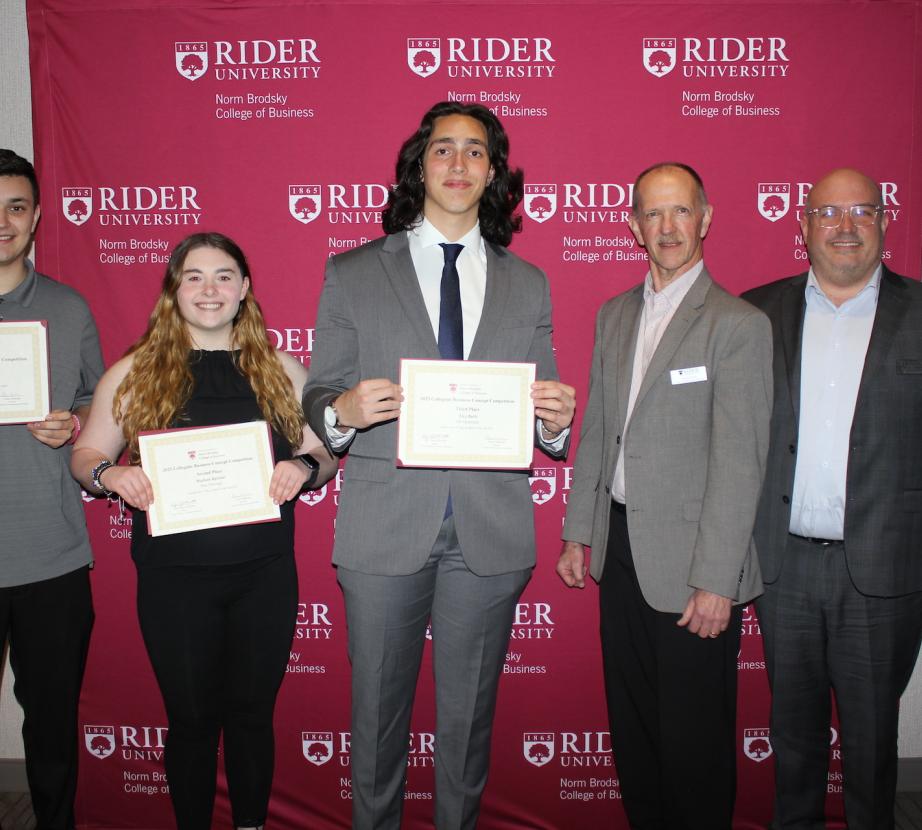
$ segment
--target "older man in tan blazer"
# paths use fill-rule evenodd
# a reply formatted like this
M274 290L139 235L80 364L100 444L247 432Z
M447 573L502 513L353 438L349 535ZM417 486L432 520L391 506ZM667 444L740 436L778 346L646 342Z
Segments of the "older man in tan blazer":
M563 535L565 542L557 569L567 586L584 587L587 545L592 547L591 575L599 581L604 672L613 746L625 809L632 827L662 830L730 830L735 796L736 661L740 642L740 607L763 590L751 534L764 471L772 397L770 324L764 314L717 286L704 266L702 247L713 215L699 176L688 166L669 162L644 171L635 183L631 230L650 258L650 271L643 283L608 301L598 315L590 388Z

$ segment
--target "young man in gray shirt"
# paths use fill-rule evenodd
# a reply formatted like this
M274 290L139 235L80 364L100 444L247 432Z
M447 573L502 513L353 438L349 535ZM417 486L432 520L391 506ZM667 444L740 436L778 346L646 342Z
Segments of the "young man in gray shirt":
M49 346L51 410L40 423L0 425L0 648L9 636L15 695L24 710L23 734L27 773L37 825L41 830L64 830L74 827L73 807L77 776L77 708L93 615L88 571L92 560L79 487L69 474L70 448L88 411L93 389L104 368L96 328L86 303L76 291L38 273L26 257L40 216L39 189L32 164L9 150L0 150L0 321L46 320Z

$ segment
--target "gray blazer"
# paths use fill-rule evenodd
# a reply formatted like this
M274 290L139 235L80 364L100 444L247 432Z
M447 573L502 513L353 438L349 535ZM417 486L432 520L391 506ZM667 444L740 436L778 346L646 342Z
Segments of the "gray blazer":
M466 564L475 574L492 575L533 567L535 560L533 508L527 472L418 469L396 467L397 421L390 421L359 432L350 446L338 513L333 563L370 574L397 575L417 572L428 558L443 520L450 486L457 535ZM331 400L361 380L383 377L398 383L400 358L439 358L439 350L414 269L406 233L401 231L329 259L320 302L309 379L304 392L304 412L313 431L327 440L322 411ZM474 360L535 362L537 379L558 379L551 343L551 308L548 282L543 272L501 247L486 243L487 277L483 313L468 358Z
M628 529L637 576L646 601L658 611L681 613L694 589L708 590L745 604L763 590L751 532L765 468L772 397L770 324L762 313L718 286L705 269L689 290L664 333L643 380L627 431L623 430L630 391L634 354L643 299L642 284L606 302L598 315L588 403L584 418L562 538L592 546L591 575L601 580L605 562L611 500L610 489L620 443L624 445ZM707 381L673 385L670 371L705 366Z
M884 266L874 322L863 369L851 430L847 470L844 545L849 574L857 590L870 596L894 596L922 590L922 283L894 274ZM774 582L780 574L786 552L799 427L801 344L805 305L806 273L748 291L744 297L767 313L773 326L775 346L774 376L775 400L767 474L756 523L755 532L766 582Z

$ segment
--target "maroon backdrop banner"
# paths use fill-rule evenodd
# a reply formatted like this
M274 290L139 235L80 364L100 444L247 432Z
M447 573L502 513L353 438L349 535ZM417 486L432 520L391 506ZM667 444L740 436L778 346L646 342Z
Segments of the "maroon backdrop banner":
M526 170L525 224L512 249L547 270L554 300L555 344L560 372L585 402L595 313L603 301L642 279L647 261L627 228L632 182L641 168L668 158L690 163L701 172L716 213L705 251L710 272L733 292L807 269L798 223L811 183L835 166L857 166L880 182L890 223L884 260L899 273L919 275L922 244L922 5L918 2L629 4L283 3L28 0L36 155L45 202L36 255L42 270L81 290L94 311L108 364L141 334L172 247L190 232L219 229L236 239L251 258L255 289L276 344L309 365L325 258L376 237L397 150L432 103L445 99L481 102L496 111L510 133L513 164ZM596 588L568 592L552 572L573 471L568 463L539 462L532 475L539 565L518 609L502 681L481 826L489 830L625 827L602 694ZM106 501L87 499L86 510L97 561L93 581L97 614L81 708L82 752L77 818L81 827L164 828L172 824L162 760L166 720L136 623L129 526ZM330 561L341 476L297 505L301 611L276 714L277 758L270 826L322 830L348 826L350 811L349 673L343 605ZM757 618L746 608L740 661L738 828L761 828L769 818L773 785L766 678ZM432 826L434 706L428 650L414 715L407 779L406 828ZM829 810L841 817L840 742L832 729ZM214 825L229 826L230 817L222 779ZM689 745L687 764L709 763Z

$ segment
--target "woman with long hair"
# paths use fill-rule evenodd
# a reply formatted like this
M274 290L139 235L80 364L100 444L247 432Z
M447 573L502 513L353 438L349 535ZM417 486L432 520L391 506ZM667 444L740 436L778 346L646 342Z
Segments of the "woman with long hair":
M131 552L138 574L137 603L141 629L167 712L169 731L165 748L166 773L179 830L209 830L216 784L218 741L223 731L225 768L234 821L238 828L260 828L265 822L273 772L274 742L272 720L276 696L287 665L297 611L297 578L293 553L294 499L302 488L317 488L335 473L335 462L304 423L299 398L308 373L298 361L270 346L261 311L252 293L250 270L242 251L231 239L216 233L198 233L183 240L173 252L145 334L105 374L96 388L89 417L74 450L70 469L86 489L120 497L133 508ZM281 510L282 521L224 527L153 537L148 532L145 512L154 499L150 482L139 464L138 436L142 431L246 422L261 419L270 425L275 462L268 493ZM128 464L115 463L127 446Z

